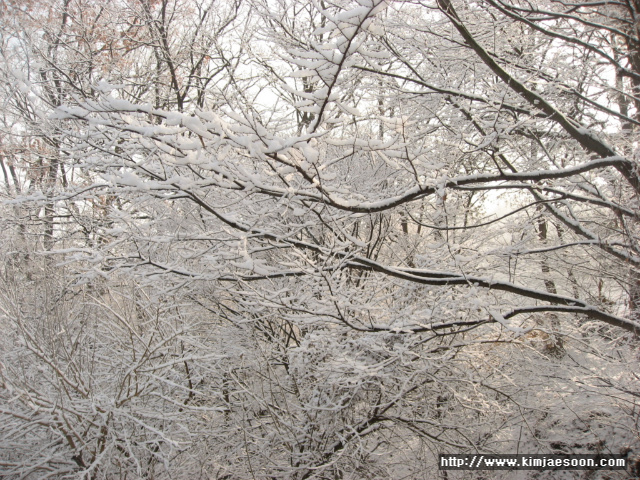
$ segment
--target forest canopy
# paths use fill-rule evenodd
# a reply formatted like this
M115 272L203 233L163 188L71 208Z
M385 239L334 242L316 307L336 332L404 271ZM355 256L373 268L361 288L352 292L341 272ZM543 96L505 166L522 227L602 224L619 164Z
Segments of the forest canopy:
M489 0L382 1L378 0L0 0L0 253L0 475L9 478L130 478L249 479L469 478L469 472L438 472L439 453L614 454L640 452L640 230L639 226L640 10L639 1ZM569 472L528 472L523 478L626 478L624 472ZM492 478L512 478L509 472L493 472Z

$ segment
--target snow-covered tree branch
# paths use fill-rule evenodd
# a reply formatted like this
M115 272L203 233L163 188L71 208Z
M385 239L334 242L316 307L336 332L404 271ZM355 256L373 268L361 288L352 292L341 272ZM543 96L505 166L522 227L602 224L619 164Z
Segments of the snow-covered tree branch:
M2 104L1 136L3 256L0 323L7 333L0 342L0 472L14 478L436 478L439 452L606 453L639 450L637 353L640 330L640 277L638 145L640 66L636 3L480 0L298 2L294 0L49 0L1 4Z

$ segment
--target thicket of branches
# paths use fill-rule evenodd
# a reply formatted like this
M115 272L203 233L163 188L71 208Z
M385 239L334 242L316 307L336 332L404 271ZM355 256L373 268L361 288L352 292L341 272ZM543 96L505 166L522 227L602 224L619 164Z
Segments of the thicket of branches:
M245 479L469 478L470 472L438 472L439 453L617 453L640 450L639 376L640 292L638 129L640 122L640 5L637 1L487 0L380 1L214 0L4 0L0 2L0 129L2 259L0 274L0 475L10 478L192 478ZM566 478L626 478L624 472L566 472ZM522 478L561 478L559 472L522 472Z

